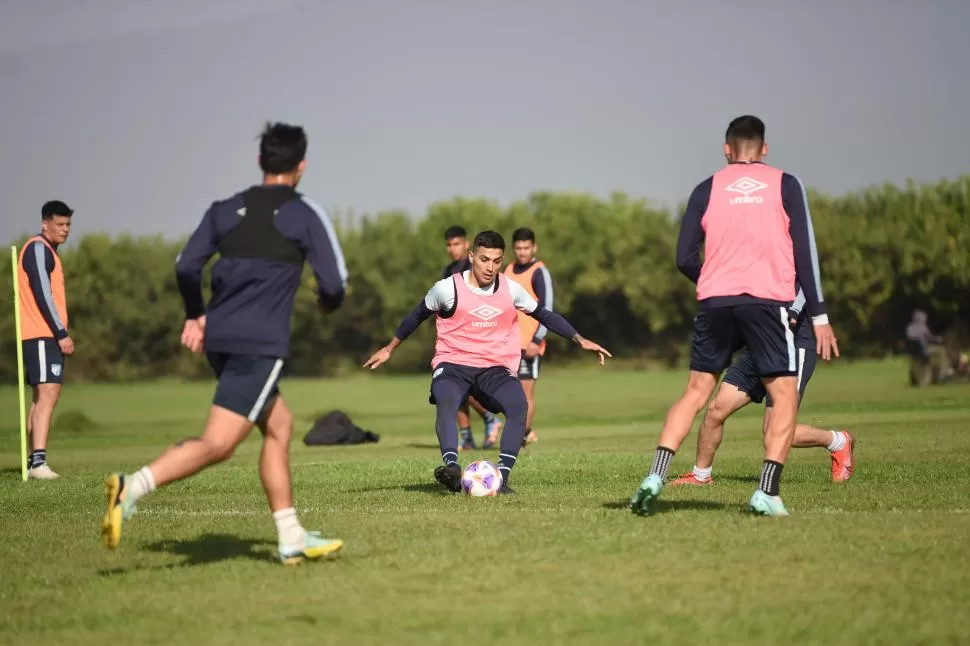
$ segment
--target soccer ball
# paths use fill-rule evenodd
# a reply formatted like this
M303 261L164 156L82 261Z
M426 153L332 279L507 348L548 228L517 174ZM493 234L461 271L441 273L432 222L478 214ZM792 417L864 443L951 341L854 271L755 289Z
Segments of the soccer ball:
M502 485L503 479L502 474L496 466L490 462L482 460L473 462L466 466L462 474L461 483L463 491L468 495L475 497L495 496Z

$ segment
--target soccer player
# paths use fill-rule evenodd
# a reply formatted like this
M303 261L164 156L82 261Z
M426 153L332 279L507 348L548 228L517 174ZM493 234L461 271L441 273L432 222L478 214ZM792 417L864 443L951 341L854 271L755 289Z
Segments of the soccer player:
M601 365L612 355L599 345L582 337L561 315L544 309L517 283L500 274L506 244L503 237L495 231L483 231L476 235L472 245L471 269L438 281L401 323L390 343L377 351L365 362L364 367L375 369L387 361L394 350L432 314L436 315L437 336L429 401L436 406L436 428L443 464L434 471L435 480L454 493L461 492L461 470L457 458L458 433L455 412L469 394L473 394L493 412L503 412L506 417L506 428L501 437L498 467L503 476L502 494L514 493L507 483L524 438L527 410L525 394L516 374L521 354L517 311L525 312L556 333L572 340L585 350L598 353Z
M158 487L184 479L228 458L256 424L264 436L259 462L260 477L278 530L278 557L285 564L296 564L337 552L344 545L340 539L326 539L303 529L294 509L288 454L294 419L277 386L289 351L291 315L305 260L309 262L315 274L321 310L331 313L342 305L348 275L340 246L326 213L295 190L305 170L307 138L302 127L275 122L266 126L260 140L259 162L264 181L229 198L212 203L176 261L176 276L187 316L180 342L192 352L204 352L218 380L203 435L176 443L152 463L129 475L117 473L106 477L107 508L101 534L106 547L116 548L120 541L123 522L131 517L139 500ZM217 251L221 257L212 270L212 297L206 308L201 287L203 267Z
M542 261L537 260L536 255L538 250L534 231L525 227L514 230L512 238L515 261L507 266L504 273L510 279L520 284L533 299L546 310L553 311L553 286L550 272ZM518 370L518 377L523 386L528 403L525 441L526 445L536 441L537 437L532 427L535 413L535 385L538 378L541 358L545 354L547 328L534 319L520 312L519 319L522 352Z
M677 250L678 269L697 284L698 313L694 321L689 378L684 394L668 411L651 467L631 499L630 507L637 514L649 514L663 487L671 460L690 430L693 420L710 398L720 376L737 350L746 345L755 369L774 405L766 422L764 459L760 484L748 503L754 513L770 516L788 516L780 494L780 477L795 431L798 401L797 384L797 356L788 310L795 299L796 275L802 277L802 287L816 336L816 351L825 361L838 354L838 346L826 314L812 224L804 188L796 177L760 161L767 153L764 122L748 114L735 119L728 125L723 151L728 164L693 189L682 221ZM699 260L703 245L704 263Z
M483 448L488 449L493 447L503 427L503 422L501 418L485 409L475 398L470 396L459 408L457 418L460 431L459 451L472 450L477 448L471 428L470 408L474 408L484 421L485 427L485 439L483 443ZM471 268L471 262L469 258L469 243L466 230L458 225L447 228L444 235L447 250L452 260L444 269L442 273L442 279L467 271Z
M27 429L31 451L28 460L28 479L51 480L60 477L48 466L46 449L52 418L61 393L64 378L65 358L73 354L75 347L68 330L68 315L64 275L58 249L69 237L73 212L64 202L55 200L43 204L41 211L41 233L29 239L21 249L18 262L19 304L21 312L21 330L26 383L32 387L32 401L27 421Z
M722 440L725 420L751 402L766 402L765 422L770 419L773 404L757 374L749 352L743 351L730 366L713 400L709 404L698 435L695 465L692 471L680 475L670 486L694 485L699 486L713 484L712 467L715 454ZM843 482L850 479L854 470L854 435L850 432L819 429L799 422L796 426L792 447L797 448L825 447L831 455L831 476L833 482ZM801 313L804 305L804 295L800 290L790 312L798 355L797 362L798 366L797 385L799 407L816 365L816 341L810 325Z

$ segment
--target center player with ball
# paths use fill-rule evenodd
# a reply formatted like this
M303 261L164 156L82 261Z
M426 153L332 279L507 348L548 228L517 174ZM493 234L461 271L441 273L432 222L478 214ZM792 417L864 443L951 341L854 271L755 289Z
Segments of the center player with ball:
M503 479L499 494L514 493L507 483L523 442L528 405L522 386L517 377L521 353L517 310L524 312L553 332L578 344L582 349L597 353L601 366L612 355L603 347L581 336L563 316L541 307L522 286L500 274L506 244L503 237L495 231L483 231L475 236L471 251L471 269L438 281L400 324L391 342L373 354L364 364L365 368L375 369L387 361L394 350L432 314L436 315L437 339L433 361L430 402L436 406L436 428L443 464L435 469L434 478L452 493L462 492L462 470L458 462L458 432L456 416L459 407L470 394L492 412L506 414L506 425L501 437L498 467Z

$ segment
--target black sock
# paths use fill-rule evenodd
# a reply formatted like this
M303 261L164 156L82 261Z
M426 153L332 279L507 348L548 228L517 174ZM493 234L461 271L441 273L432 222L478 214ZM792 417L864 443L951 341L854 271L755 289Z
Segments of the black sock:
M28 468L35 468L40 466L46 463L46 449L39 449L31 452L29 460L29 464Z
M472 432L470 426L465 428L461 428L459 433L461 442L472 439Z
M769 496L778 496L780 489L780 479L784 464L769 460L764 460L759 489Z
M503 482L507 482L509 479L511 470L514 466L517 459L517 456L506 453L499 453L498 468L503 478Z
M672 460L676 452L663 446L658 446L648 475L659 475L662 479L666 479L667 471Z
M460 466L457 459L459 454L454 450L442 450L442 460L446 466L455 465L456 467Z

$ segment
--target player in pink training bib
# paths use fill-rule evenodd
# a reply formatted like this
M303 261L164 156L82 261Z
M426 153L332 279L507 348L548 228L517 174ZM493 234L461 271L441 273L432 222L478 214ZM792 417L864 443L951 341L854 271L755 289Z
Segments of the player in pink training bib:
M471 269L439 280L399 326L391 342L373 354L363 366L374 369L388 360L392 352L432 314L436 315L437 338L434 355L430 402L436 406L436 427L443 463L434 471L435 479L453 493L461 492L461 468L458 463L458 433L456 414L461 403L471 394L491 412L506 414L506 425L500 441L499 468L505 480L499 494L514 493L507 483L524 438L528 402L516 374L521 356L518 311L524 312L555 333L573 341L585 350L597 353L601 364L612 355L600 345L582 337L563 316L539 306L523 287L500 274L506 243L498 232L484 231L475 236L470 255Z

